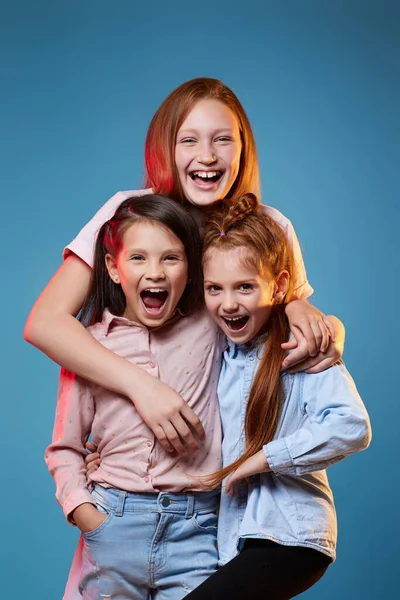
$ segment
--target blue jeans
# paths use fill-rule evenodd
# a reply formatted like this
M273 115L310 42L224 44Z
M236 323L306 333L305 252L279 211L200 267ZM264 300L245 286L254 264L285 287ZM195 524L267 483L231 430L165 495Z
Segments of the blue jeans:
M70 581L63 599L82 598L86 600L180 600L216 571L218 559L217 544L217 509L220 495L216 492L200 492L176 494L165 492L154 494L138 494L103 488L96 484L92 496L97 508L108 515L105 521L96 529L83 535L81 542L81 553L79 583L79 595Z

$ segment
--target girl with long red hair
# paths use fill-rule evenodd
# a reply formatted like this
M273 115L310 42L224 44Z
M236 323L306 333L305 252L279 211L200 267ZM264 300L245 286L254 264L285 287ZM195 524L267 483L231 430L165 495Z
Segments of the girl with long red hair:
M212 489L224 481L219 512L218 547L221 566L216 573L187 596L187 600L247 600L251 598L286 600L305 591L320 579L336 555L336 517L333 499L325 468L368 446L371 435L368 415L351 377L342 363L315 375L303 373L281 375L281 364L285 351L281 348L291 335L284 309L294 295L294 263L292 250L281 227L261 210L253 195L246 195L233 205L223 207L211 217L205 228L203 259L205 301L211 315L227 337L218 387L218 395L223 431L223 469L205 479Z

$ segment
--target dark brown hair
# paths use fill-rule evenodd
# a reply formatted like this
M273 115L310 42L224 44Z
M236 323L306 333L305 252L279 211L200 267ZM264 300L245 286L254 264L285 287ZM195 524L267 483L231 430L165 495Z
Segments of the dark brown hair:
M232 464L202 480L210 487L214 487L235 470L246 460L257 452L274 437L280 412L281 398L280 368L285 352L280 345L288 339L289 329L285 313L285 304L291 300L293 293L293 255L287 236L279 224L264 212L253 194L247 194L238 200L230 203L220 203L219 209L211 215L205 226L203 253L203 263L210 259L210 250L215 249L223 251L242 247L247 249L250 263L255 266L261 275L275 278L285 269L289 274L289 286L282 303L274 305L264 329L260 333L259 350L262 356L252 384L246 408L245 425L246 448L244 454Z
M201 262L201 240L198 227L194 219L186 209L174 200L157 195L151 194L127 199L118 208L113 217L102 226L98 233L96 241L94 263L89 290L80 315L80 320L87 326L100 321L106 307L115 315L122 315L126 307L126 299L121 286L113 282L108 273L105 262L106 253L116 257L121 249L124 233L132 224L145 221L157 224L169 230L180 240L184 247L188 264L188 282L178 304L178 308L185 313L198 308L203 302L203 292Z
M185 199L175 163L175 149L177 134L180 127L189 113L199 101L206 99L213 99L223 103L232 111L238 123L241 137L242 146L239 170L238 176L227 196L242 196L246 191L251 191L258 195L260 190L258 161L255 140L249 120L240 102L232 90L219 80L211 78L196 78L185 82L175 89L162 103L155 114L148 128L145 145L145 186L153 189L155 193L175 198L183 203Z

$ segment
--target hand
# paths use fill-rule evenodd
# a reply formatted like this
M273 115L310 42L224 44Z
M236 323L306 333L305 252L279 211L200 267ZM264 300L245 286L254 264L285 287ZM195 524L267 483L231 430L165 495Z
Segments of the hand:
M335 330L335 341L331 340L325 353L320 352L314 357L310 357L296 364L294 368L289 368L287 372L292 373L302 371L313 374L320 372L332 366L340 360L343 354L345 338L345 329L343 323L336 317L331 315L328 317L334 326Z
M200 447L199 441L205 440L205 433L199 418L178 393L155 377L151 377L146 386L141 389L141 393L139 398L137 387L131 397L142 419L153 432L163 447L170 452L176 451L182 455L186 455L188 450L196 453Z
M93 531L103 523L107 517L107 514L98 511L94 505L89 503L84 503L75 508L70 515L71 520L78 526L82 533L88 533Z
M85 457L86 473L86 478L88 482L92 479L90 477L92 473L96 471L100 465L100 455L97 451L97 446L91 442L86 442L85 447L91 452Z
M248 459L235 470L228 478L225 487L226 493L233 497L236 492L237 484L240 480L262 472L267 472L271 470L269 466L263 450L262 449Z
M294 337L286 343L282 344L282 348L286 350L293 350L285 359L282 364L282 370L287 370L311 357L315 357L320 353L324 354L328 349L331 341L335 342L336 334L333 323L321 312L306 301L301 300L297 300L289 303L286 307L286 313L289 321L289 325ZM320 357L317 362L321 361Z

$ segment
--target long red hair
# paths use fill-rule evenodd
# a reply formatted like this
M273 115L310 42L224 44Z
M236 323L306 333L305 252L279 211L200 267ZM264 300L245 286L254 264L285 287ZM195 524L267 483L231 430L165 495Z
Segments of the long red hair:
M282 302L273 306L271 314L260 335L259 352L263 353L252 384L246 408L245 423L246 448L244 454L232 464L201 480L209 487L214 487L266 444L273 439L277 427L282 399L280 369L285 352L281 347L281 343L287 341L289 333L288 323L285 314L285 305L293 298L293 283L294 263L292 251L287 236L279 224L265 213L253 194L247 194L237 201L221 203L220 207L210 217L205 226L203 250L203 264L207 262L211 249L228 250L243 247L249 250L249 259L262 276L277 278L282 271L287 271L289 275L289 285Z
M240 102L232 90L219 80L211 78L197 78L185 82L175 89L162 103L156 112L149 126L145 143L145 187L152 188L154 193L168 196L183 202L185 199L175 163L175 147L178 130L189 113L200 100L207 99L215 99L225 104L234 114L238 122L241 136L242 147L239 171L237 178L228 196L241 196L249 191L254 192L258 197L260 192L259 171L255 140L249 120Z

